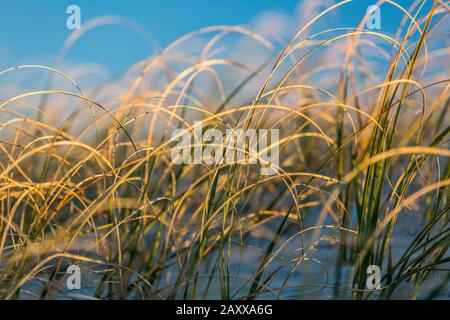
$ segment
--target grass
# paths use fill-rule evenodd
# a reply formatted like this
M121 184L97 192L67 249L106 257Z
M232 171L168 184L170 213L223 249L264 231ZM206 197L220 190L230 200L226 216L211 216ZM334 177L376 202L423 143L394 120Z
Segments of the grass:
M416 1L407 9L392 1L391 6L403 10L404 16L394 37L365 27L365 20L356 28L339 28L310 32L322 17L350 4L344 0L325 10L303 26L278 54L273 42L245 27L208 27L182 37L156 55L134 64L123 77L126 89L118 95L108 84L85 90L56 66L23 65L0 71L1 82L18 73L38 72L49 86L71 88L31 90L0 100L0 297L6 299L90 298L95 299L188 299L343 298L347 299L442 298L448 288L450 179L448 46L428 44L447 37L446 20L450 8L448 2L435 0L429 8L424 1ZM201 122L203 128L275 128L280 130L280 171L274 176L260 176L258 167L242 164L176 165L171 162L170 153L175 144L169 133L180 128L194 131L194 120ZM237 35L252 45L254 59L237 60L227 50ZM83 291L69 291L65 286L67 265L81 266ZM369 265L379 265L382 272L381 289L366 289ZM56 61L61 61L80 33L67 41Z

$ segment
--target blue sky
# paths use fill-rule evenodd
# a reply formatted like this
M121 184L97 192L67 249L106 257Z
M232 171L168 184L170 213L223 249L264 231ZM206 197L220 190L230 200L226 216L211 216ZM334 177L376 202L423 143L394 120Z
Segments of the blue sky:
M186 1L160 0L5 0L0 0L0 68L27 63L49 63L72 31L66 28L66 7L74 3L81 8L82 23L97 16L108 15L120 16L134 21L140 25L163 47L184 34L202 27L221 24L232 25L247 24L264 12L274 11L293 16L297 13L298 0L192 0ZM110 71L119 72L134 62L151 54L151 50L142 38L129 30L116 26L109 26L96 29L82 37L68 54L67 59L82 62L102 62ZM376 2L367 0L358 0L347 6L347 10L339 17L348 25L355 26L364 14L367 6ZM399 20L394 9L384 10L384 27L394 26ZM410 1L400 0L399 3L406 4Z
M248 23L258 13L269 10L274 10L290 13L296 8L297 0L278 1L274 0L249 1L235 0L222 1L210 0L175 1L171 0L158 1L148 0L121 1L116 0L0 0L0 46L9 53L8 62L13 58L13 63L31 62L30 57L38 59L48 55L54 55L72 31L66 28L66 8L71 4L77 4L81 9L82 22L101 15L113 15L125 17L139 23L144 28L163 46L190 31L206 26L221 24L235 25ZM74 48L69 57L85 60L90 59L103 61L110 67L111 61L124 67L148 54L148 47L140 37L131 31L120 27L109 26L103 28L99 28L89 33L80 40ZM129 47L124 49L124 44Z

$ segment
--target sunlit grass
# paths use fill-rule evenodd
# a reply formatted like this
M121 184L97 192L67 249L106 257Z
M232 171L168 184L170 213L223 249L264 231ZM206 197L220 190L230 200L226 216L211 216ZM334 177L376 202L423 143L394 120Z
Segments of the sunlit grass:
M156 55L133 65L124 76L126 90L118 98L109 86L84 89L56 66L19 65L0 72L2 82L17 73L39 72L52 88L26 91L0 100L0 298L77 298L192 299L213 298L230 299L281 298L440 298L448 283L450 152L450 136L448 47L428 47L427 40L449 36L441 31L449 12L449 2L436 1L428 12L419 0L404 10L405 18L396 36L365 28L364 19L358 28L327 29L313 35L307 31L323 16L348 4L345 0L324 11L302 27L280 53L267 38L244 27L210 27L183 36ZM194 121L200 121L204 128L280 128L280 168L275 176L261 176L257 166L240 164L174 165L170 157L174 143L170 132L178 128L194 131ZM256 68L251 61L228 58L226 36L237 35L269 58ZM65 288L66 268L73 263L83 268L82 292ZM366 289L367 266L378 265L382 271L382 287L376 291ZM59 64L84 29L68 38L54 64ZM201 46L188 44L199 37L208 38ZM73 90L59 89L59 84L69 85ZM111 23L106 18L91 26Z

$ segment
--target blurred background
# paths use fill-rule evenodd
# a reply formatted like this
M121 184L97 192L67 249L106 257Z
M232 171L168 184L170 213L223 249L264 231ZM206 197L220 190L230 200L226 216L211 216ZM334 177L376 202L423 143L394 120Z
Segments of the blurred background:
M252 25L252 30L275 34L286 41L302 24L321 10L339 2L338 0L313 1L279 0L231 0L223 1L203 0L181 1L168 0L164 1L80 0L0 0L0 65L1 69L14 65L34 63L49 65L65 41L73 31L66 28L66 21L69 16L66 12L68 6L74 4L81 8L81 24L101 16L112 16L121 17L133 23L130 27L115 25L109 25L96 28L82 36L65 56L65 61L73 63L99 63L113 74L122 71L133 63L150 55L185 34L203 27L215 25ZM341 7L338 12L325 17L320 21L322 26L335 26L356 27L365 14L368 6L377 3L372 0L358 0ZM384 3L380 9L386 8L382 13L382 27L384 33L394 31L403 15L401 11L390 5ZM396 2L407 7L410 1L401 0ZM265 26L270 25L270 30L263 30L263 21Z

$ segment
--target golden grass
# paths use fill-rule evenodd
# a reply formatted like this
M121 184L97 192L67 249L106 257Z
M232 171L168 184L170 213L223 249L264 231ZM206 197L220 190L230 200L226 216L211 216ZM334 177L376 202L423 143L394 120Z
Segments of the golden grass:
M407 9L392 1L382 1L405 13L396 36L364 29L365 18L357 28L332 28L312 35L309 30L320 18L352 2L342 1L323 11L300 29L279 54L269 39L243 27L216 26L202 29L181 37L158 54L133 65L124 76L126 89L118 96L107 87L84 89L59 68L65 55L84 32L106 24L118 23L137 29L132 23L112 17L97 18L70 36L62 48L53 67L34 65L15 66L0 72L3 81L14 73L39 70L50 83L69 84L74 89L47 89L24 92L0 101L0 298L55 298L79 294L65 290L66 266L77 263L83 270L83 290L78 297L151 299L210 298L234 299L311 297L307 292L329 290L325 296L339 298L396 298L406 282L415 284L408 298L438 298L448 281L450 153L449 148L450 117L449 110L448 47L434 47L426 42L447 35L439 32L449 13L449 2L435 1L427 13L423 1L416 1ZM178 128L194 132L196 120L205 128L280 128L280 163L278 175L261 176L255 166L242 164L174 165L169 157L174 144L169 133ZM227 56L225 38L235 33L270 58L255 69L253 61L236 61ZM383 274L381 290L366 290L367 266L380 265ZM413 229L413 237L404 248L395 242L407 228ZM321 278L306 279L310 270ZM410 216L419 217L419 222L407 223ZM445 77L432 68L436 63ZM381 62L370 56L374 51ZM320 249L327 242L331 249ZM207 38L206 44L194 41ZM326 272L334 279L327 281ZM396 228L403 230L396 236Z

